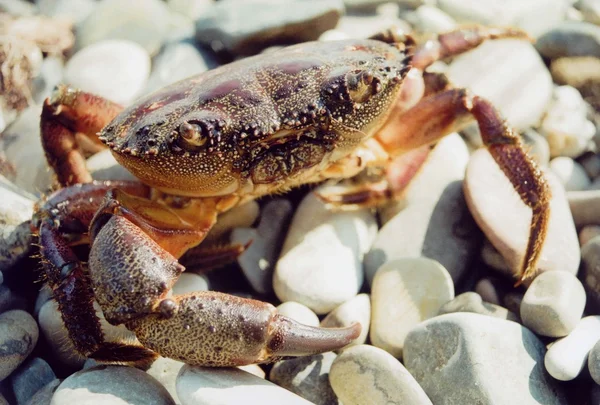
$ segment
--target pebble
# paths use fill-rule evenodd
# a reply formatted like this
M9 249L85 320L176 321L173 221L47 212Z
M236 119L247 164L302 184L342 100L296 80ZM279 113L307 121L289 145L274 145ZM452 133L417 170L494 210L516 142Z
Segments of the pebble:
M531 209L524 204L508 179L486 149L480 149L472 155L468 166L464 184L465 195L470 210L478 224L494 246L502 255L511 269L510 275L514 277L520 269L520 264L524 255L530 230ZM577 234L562 186L556 177L550 173L545 173L552 195L550 202L550 215L546 237L538 264L538 271L562 270L576 274L580 261L580 252Z
M102 181L103 180L137 180L137 178L124 167L119 164L114 157L108 148L94 154L86 160L86 166L90 172L94 180Z
M431 405L432 403L414 378L398 360L384 350L368 345L358 345L346 349L336 358L331 367L329 378L334 391L344 405L387 404Z
M568 85L572 86L578 90L586 101L592 105L596 110L600 110L600 58L583 56L581 57L561 57L552 61L550 68L555 83L562 85Z
M540 166L545 167L549 165L550 159L550 149L549 144L547 139L536 131L532 129L526 129L521 133L523 142L528 148L528 153Z
M600 310L600 237L595 237L587 242L581 249L582 261L581 272L579 276L583 284L586 291L588 309L594 313L598 313Z
M256 221L260 213L260 206L256 201L252 200L244 204L237 206L226 212L219 217L217 222L206 237L203 243L215 243L228 241L231 231L236 228L242 228L251 227Z
M589 178L594 179L600 175L600 157L597 153L590 152L581 156L578 161L581 165L585 171Z
M501 305L501 296L503 295L503 291L498 287L496 279L486 277L481 279L476 283L474 291L481 296L482 300L488 303L496 305Z
M515 129L525 129L530 126L537 125L542 117L552 96L552 79L549 72L535 48L529 42L511 39L489 41L469 52L455 58L450 65L447 74L451 82L457 86L469 88L477 95L490 100Z
M320 326L332 328L339 327L347 327L358 322L361 326L361 333L358 338L346 347L365 343L368 336L371 319L371 303L369 295L363 293L358 295L342 304L329 313L321 322Z
M75 87L107 98L119 104L128 105L139 94L146 84L150 71L150 58L146 50L139 45L132 41L116 39L97 42L82 49L70 58L65 67L65 73L64 80Z
M181 402L178 397L176 390L176 380L178 373L185 363L175 360L159 356L153 363L151 366L146 372L160 383L164 386L175 402L175 403L180 404Z
M435 404L518 404L522 405L535 404L566 404L565 395L560 386L545 374L540 366L546 349L544 345L531 331L517 323L473 313L453 313L439 316L421 323L409 333L405 341L404 356L404 364Z
M587 115L588 107L581 95L576 89L570 86L557 86L553 93L553 99L549 106L540 128L541 133L545 136L549 144L551 157L562 156L576 157L580 155L585 151L596 132L594 124L587 119Z
M324 32L335 27L344 11L344 5L342 0L289 0L285 2L275 2L268 0L255 0L251 2L236 0L218 1L196 21L196 40L217 50L224 50L235 55L252 55L272 45L279 45L283 43L293 43L316 40Z
M77 35L76 48L81 49L100 41L109 40L122 40L128 42L135 42L151 55L156 54L169 33L169 21L170 11L163 1L157 0L132 0L125 2L118 0L106 0L99 3L93 12L76 27Z
M187 39L179 41L172 42L165 45L157 56L153 60L152 71L143 93L150 93L161 88L178 81L204 72L219 65L214 56L206 50L196 45L192 39Z
M582 319L569 335L556 341L549 347L544 360L545 367L549 374L556 379L562 381L569 381L575 379L585 367L589 352L600 339L600 316L587 316Z
M91 0L35 0L35 2L38 7L40 13L55 18L66 19L75 23L78 24L87 18L93 12L98 4L98 2Z
M383 265L374 278L372 286L372 314L370 334L370 338L373 345L383 349L399 359L402 355L405 337L417 324L438 314L441 306L454 298L454 286L449 273L442 265L433 260L425 258L405 258L391 261Z
M600 25L600 2L597 0L579 0L575 3L575 7L580 10L585 21L598 25Z
M138 369L132 367L100 365L88 369L76 372L64 380L57 388L52 398L51 405L89 404L100 405L106 404L123 405L145 405L149 404L162 405L175 405L174 401L165 388L155 379L148 374Z
M190 19L194 20L200 17L206 13L214 4L214 0L167 0L167 5L174 11Z
M29 360L19 367L10 377L17 404L25 404L41 389L56 379L56 375L46 361L38 357L34 357Z
M265 371L257 364L249 364L251 365L240 366L236 367L239 368L239 369L252 374L260 378L265 379L266 375Z
M318 314L326 314L357 294L363 282L363 272L362 259L364 254L370 247L377 229L376 221L370 210L361 210L353 212L335 212L327 208L312 191L303 200L295 213L274 272L273 287L277 296L282 302L295 301L304 304Z
M447 14L436 7L428 5L422 5L412 12L403 15L403 18L412 25L413 29L418 32L430 34L435 33L441 33L453 30L457 25L455 20Z
M600 384L600 340L598 340L589 353L588 358L588 367L590 374L592 378L596 383L596 384Z
M292 392L317 405L338 405L338 400L330 385L329 378L329 374L331 366L337 356L334 352L327 352L326 353L280 361L274 364L269 375L269 380L274 383Z
M564 156L560 156L555 158L551 161L549 166L552 171L559 179L563 185L566 191L577 191L586 189L591 183L591 182L582 165L581 165L569 157Z
M30 399L25 405L50 405L54 394L55 389L59 386L62 380L56 379L51 382L37 391Z
M561 271L554 271L541 274L534 279L524 296L520 309L520 315L524 325L539 335L554 337L563 337L570 333L581 319L585 307L586 297L583 285L573 274Z
M600 211L598 207L600 203L600 189L593 190L579 191L569 192L567 195L570 208L574 222L577 227L581 227L587 225L600 225Z
M236 368L204 368L195 366L185 365L180 371L176 381L177 392L182 405L191 405L212 404L227 405L248 404L249 402L264 405L310 405L310 402L295 394L257 376Z
M34 201L19 194L15 193L5 183L0 183L0 192L2 196L0 199L0 271L7 271L19 261L24 258L29 254L32 241L31 231L29 225L29 221L33 214Z
M26 1L22 0L0 0L0 11L5 12L13 16L23 17L27 17L32 16L38 12L37 8L32 4Z
M367 15L363 14L359 15L343 15L340 19L334 30L326 31L319 39L323 40L328 37L330 39L367 38L390 27L395 27L402 32L411 32L411 27L407 22L397 17L399 13L397 4L389 3L378 7L376 13ZM390 6L391 10L386 9L386 6ZM336 36L331 35L334 32Z
M549 59L555 59L560 57L573 56L589 56L600 57L600 27L590 23L575 21L565 21L545 33L537 39L535 46L542 56Z
M55 56L48 56L43 61L40 68L40 72L34 79L32 85L32 97L37 104L42 104L46 98L51 96L53 89L62 81L64 68L64 61L61 57Z
M579 241L581 246L584 246L588 242L594 238L600 235L600 225L587 225L582 228L579 232ZM583 261L583 256L582 259Z
M285 199L274 199L264 205L259 223L256 228L235 228L231 234L231 243L244 245L250 241L250 245L238 258L238 262L246 278L256 292L260 294L270 294L273 290L273 273L281 248L293 214L293 208L291 202Z
M437 6L462 24L478 24L503 27L508 26L517 27L522 29L535 38L562 21L566 14L568 7L568 2L561 0L531 0L524 2L516 0L437 0Z
M30 355L37 343L39 335L38 325L30 314L22 310L12 310L0 314L0 346L2 349L0 356L0 382L7 377Z
M311 326L319 326L320 322L317 315L309 308L302 304L293 301L289 301L281 304L276 307L280 314L292 319L303 324Z
M449 313L462 312L476 313L483 315L492 316L501 319L517 322L519 318L515 314L503 307L483 301L481 296L475 292L466 292L457 296L452 300L446 303L440 308L439 313L440 315Z
M205 275L188 272L183 272L179 277L179 278L173 286L172 291L174 295L180 295L193 292L200 291L209 291L209 280Z
M466 272L477 255L481 241L481 235L469 212L465 202L461 182L463 178L468 160L468 149L458 134L453 134L441 140L431 152L426 161L405 189L403 199L380 210L380 216L384 225L379 231L371 248L364 260L365 275L370 285L380 266L391 260L407 257L427 257L441 263L450 273L454 281L458 282Z

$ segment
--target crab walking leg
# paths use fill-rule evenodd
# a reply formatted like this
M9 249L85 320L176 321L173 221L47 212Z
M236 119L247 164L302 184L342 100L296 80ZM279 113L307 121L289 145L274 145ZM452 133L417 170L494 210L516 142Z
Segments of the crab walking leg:
M423 71L436 61L455 56L470 50L480 45L485 41L490 40L509 38L527 40L531 40L527 33L519 29L511 28L499 28L480 26L474 26L472 27L467 27L440 34L434 39L429 40L417 47L412 58L412 66Z
M42 144L46 154L47 161L54 171L61 186L90 182L92 179L85 165L84 151L95 152L105 147L97 138L96 134L116 116L122 110L121 106L101 97L73 89L60 84L54 92L51 97L45 100L42 111L40 128Z
M360 324L343 329L314 328L299 324L276 313L276 309L270 304L214 292L200 292L168 297L168 292L184 269L178 262L177 258L162 247L166 240L156 241L138 225L139 220L129 215L111 215L102 211L92 222L92 246L89 258L90 278L95 295L108 322L115 324L124 324L133 331L144 346L163 356L174 358L192 364L211 366L233 366L274 360L282 356L307 355L341 348L356 339L360 332Z

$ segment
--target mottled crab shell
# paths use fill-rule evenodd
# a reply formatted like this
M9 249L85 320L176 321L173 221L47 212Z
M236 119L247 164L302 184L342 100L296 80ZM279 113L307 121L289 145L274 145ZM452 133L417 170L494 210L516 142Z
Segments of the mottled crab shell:
M257 193L256 184L268 184L271 191L295 183L348 154L382 125L400 89L402 81L409 69L409 58L399 47L375 40L354 40L350 41L312 42L285 48L279 51L244 59L178 82L144 98L125 110L102 131L100 139L111 148L118 161L145 183L169 193L193 196L213 196L237 193Z

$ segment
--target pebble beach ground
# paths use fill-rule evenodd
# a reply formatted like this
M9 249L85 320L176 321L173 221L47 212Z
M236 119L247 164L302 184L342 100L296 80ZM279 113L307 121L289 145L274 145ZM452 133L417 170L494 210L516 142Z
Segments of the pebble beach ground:
M127 0L0 0L0 381L0 405L137 404L316 404L323 405L436 404L584 404L600 405L600 57L600 0ZM69 340L54 299L42 280L29 224L36 202L53 182L39 140L40 105L58 83L66 83L128 106L139 97L181 79L246 56L270 52L284 43L366 37L394 25L422 39L467 24L520 27L536 41L492 40L465 54L432 67L454 83L490 100L520 133L530 153L543 169L552 192L550 221L535 280L514 288L514 278L524 255L532 215L482 144L476 125L438 141L400 200L370 211L338 212L328 210L309 186L243 205L223 215L205 243L252 243L233 265L204 274L183 273L172 293L213 290L270 301L285 315L312 326L339 327L359 322L363 329L359 339L343 350L269 364L227 369L196 368L161 356L148 370L97 363L78 354ZM95 179L132 178L107 152L99 152L86 162ZM126 328L102 322L108 340L136 339Z

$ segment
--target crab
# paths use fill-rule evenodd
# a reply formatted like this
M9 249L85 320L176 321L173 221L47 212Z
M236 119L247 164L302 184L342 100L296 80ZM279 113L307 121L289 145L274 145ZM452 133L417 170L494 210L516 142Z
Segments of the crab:
M398 197L431 144L474 119L478 123L485 146L533 213L527 250L519 279L529 278L535 273L548 222L550 191L540 170L524 150L519 137L489 102L460 88L453 88L442 75L425 71L435 61L462 53L491 38L527 38L526 34L517 29L470 27L444 33L418 46L410 37L390 29L369 39L304 43L237 61L169 86L143 98L127 109L99 97L61 84L44 104L41 119L42 144L60 187L40 206L33 223L37 233L44 270L71 340L79 353L103 362L118 362L143 367L160 355L194 365L232 366L273 361L284 357L307 355L343 348L359 336L360 325L332 329L306 326L280 315L272 304L211 291L169 296L170 289L184 269L178 260L187 250L200 245L220 214L239 204L308 183L350 178L370 168L378 168L381 175L377 181L363 181L339 192L320 195L334 209L373 207ZM94 181L84 165L86 156L108 147L118 162L140 181ZM124 325L138 337L135 343L105 341L93 303L95 299L109 324ZM241 252L238 246L203 250L202 260L211 263L229 260ZM402 172L386 170L395 159L408 157L412 164ZM86 267L76 252L77 245L90 245Z

